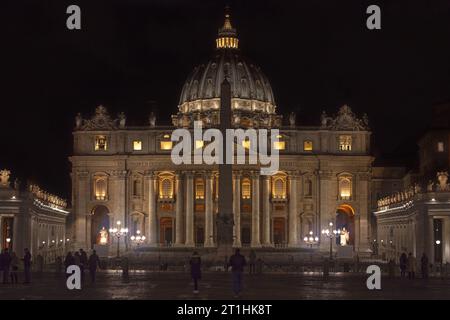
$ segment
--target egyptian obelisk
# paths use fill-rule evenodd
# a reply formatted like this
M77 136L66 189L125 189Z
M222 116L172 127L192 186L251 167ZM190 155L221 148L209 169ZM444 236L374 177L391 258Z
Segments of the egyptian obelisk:
M232 172L232 164L226 163L227 156L226 130L231 128L231 121L232 117L231 106L231 85L225 77L221 85L220 116L220 130L224 141L222 151L224 163L219 165L219 192L218 207L217 230L217 241L218 243L217 258L221 261L227 257L229 257L232 251L233 239L233 227L234 223L233 218L233 195Z

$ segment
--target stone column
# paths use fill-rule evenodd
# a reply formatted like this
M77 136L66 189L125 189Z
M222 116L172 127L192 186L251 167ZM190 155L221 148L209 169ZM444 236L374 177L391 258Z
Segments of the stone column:
M270 233L271 224L270 201L270 194L271 196L270 187L270 177L266 175L261 177L262 179L262 195L263 217L263 247L271 247L271 240Z
M259 203L260 205L259 196L259 172L253 172L251 176L252 178L252 228L251 247L261 247L260 238L260 216Z
M88 214L87 203L91 197L91 190L90 185L89 172L85 171L76 171L75 175L71 175L76 181L74 185L76 186L74 200L75 198L75 228L72 241L77 248L88 248L87 237L87 233L90 233L90 230L87 230L86 226L87 226L86 222ZM42 239L39 235L39 246L41 245Z
M158 246L157 232L158 228L158 223L156 211L156 188L155 186L157 177L153 171L146 171L146 179L148 186L148 225L149 223L148 232L148 246Z
M235 174L234 172L234 191L233 202L234 222L234 226L233 230L234 234L233 241L233 247L242 247L241 240L240 214L241 204L240 202L241 198L241 174L240 172L236 172Z
M177 172L175 177L176 181L175 180L176 186L176 217L175 234L176 232L175 239L175 246L182 246L184 245L183 232L183 184L182 173L178 172Z
M370 248L369 239L370 212L369 193L369 186L371 177L370 173L363 173L359 175L359 187L356 191L357 193L356 195L359 199L360 204L359 209L358 215L359 227L356 231L357 233L357 240L355 244L356 246L355 250L362 252L366 252Z
M434 228L434 218L432 217L428 217L428 231L425 237L424 242L424 246L429 252L428 257L430 262L434 264L435 260L435 249ZM418 262L421 256L421 253L416 253L418 254L417 258Z
M450 217L445 217L443 220L443 237L442 241L443 251L443 263L450 262Z
M194 172L186 172L185 176L186 184L186 232L185 247L195 247L194 238L194 205L193 200L194 196L193 191L193 184Z
M298 214L297 205L297 188L298 176L296 172L289 173L289 233L289 239L288 243L289 247L296 247L299 245L298 241L297 218L297 212Z
M319 179L316 179L317 183L317 200L316 205L319 210L319 216L317 220L317 225L319 230L325 229L329 228L329 222L333 222L336 228L335 214L336 210L336 197L334 201L330 201L331 196L337 195L337 192L333 195L331 185L336 186L337 191L337 185L332 183L332 172L328 170L318 171L316 177ZM329 250L329 242L323 240L322 238L320 244L321 250ZM336 249L335 242L334 245L334 249ZM303 237L307 235L302 235Z
M213 187L213 177L211 172L207 172L205 176L205 232L204 247L214 247L213 228L213 191L212 193Z

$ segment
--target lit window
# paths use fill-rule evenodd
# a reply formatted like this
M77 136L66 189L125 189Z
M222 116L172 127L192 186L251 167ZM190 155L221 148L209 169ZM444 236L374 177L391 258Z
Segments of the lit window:
M313 142L309 140L305 140L307 141L304 141L304 148L303 146L304 151L312 151L313 149Z
M339 194L341 199L343 200L347 200L351 198L352 194L352 182L350 177L340 177L339 180Z
M142 149L142 141L138 140L134 140L136 141L133 141L133 150L136 151L141 151Z
M200 149L203 148L204 145L204 141L200 140L197 140L195 143L195 147L196 149Z
M172 199L173 197L173 180L170 178L162 178L160 181L160 198L163 199Z
M102 200L100 201L106 200L107 196L107 178L105 177L96 177L94 181L94 191L95 199L98 200Z
M106 136L102 135L95 137L95 151L106 151L107 149L107 140Z
M196 179L195 186L195 195L196 199L204 199L205 195L204 188L204 184L202 179Z
M284 179L280 177L276 177L278 178L274 178L273 183L273 187L272 192L273 198L278 199L285 199L286 197L286 184Z
M344 151L351 151L352 149L352 137L348 135L341 135L343 136L339 136L339 150Z
M173 143L171 142L173 141L161 141L160 144L160 149L163 150L172 150Z
M444 142L438 142L438 152L444 152Z
M168 134L164 134L163 136L163 140L160 141L160 149L163 150L172 150L173 146L173 142L171 141L170 140L170 135Z
M242 146L246 149L250 149L251 145L251 141L247 139L243 141L242 142Z
M242 181L242 199L250 199L251 197L251 184L250 179L246 178L245 177Z
M285 150L285 141L280 141L279 139L283 138L282 137L281 135L277 135L277 137L278 141L275 141L274 144L274 149L277 150Z

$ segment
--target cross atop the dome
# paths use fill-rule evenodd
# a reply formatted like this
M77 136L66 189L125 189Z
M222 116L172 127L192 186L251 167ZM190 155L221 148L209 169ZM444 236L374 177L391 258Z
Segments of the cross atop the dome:
M225 10L225 14L224 23L223 27L219 29L218 33L218 37L216 40L216 45L217 49L238 49L238 45L239 41L237 35L236 29L232 27L230 15L230 7L226 5Z

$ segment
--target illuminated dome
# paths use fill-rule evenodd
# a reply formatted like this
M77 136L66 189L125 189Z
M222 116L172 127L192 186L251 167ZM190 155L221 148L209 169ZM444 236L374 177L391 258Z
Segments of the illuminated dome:
M281 117L275 114L276 106L272 89L267 77L262 73L261 69L243 56L240 51L236 30L232 27L229 13L226 11L224 27L220 28L216 42L216 49L212 57L208 62L196 67L185 82L181 94L178 107L180 112L172 117L175 126L191 126L193 120L204 120L206 126L217 125L220 105L221 84L225 78L231 83L232 107L235 126L242 126L246 127L253 126L272 127L281 125Z

